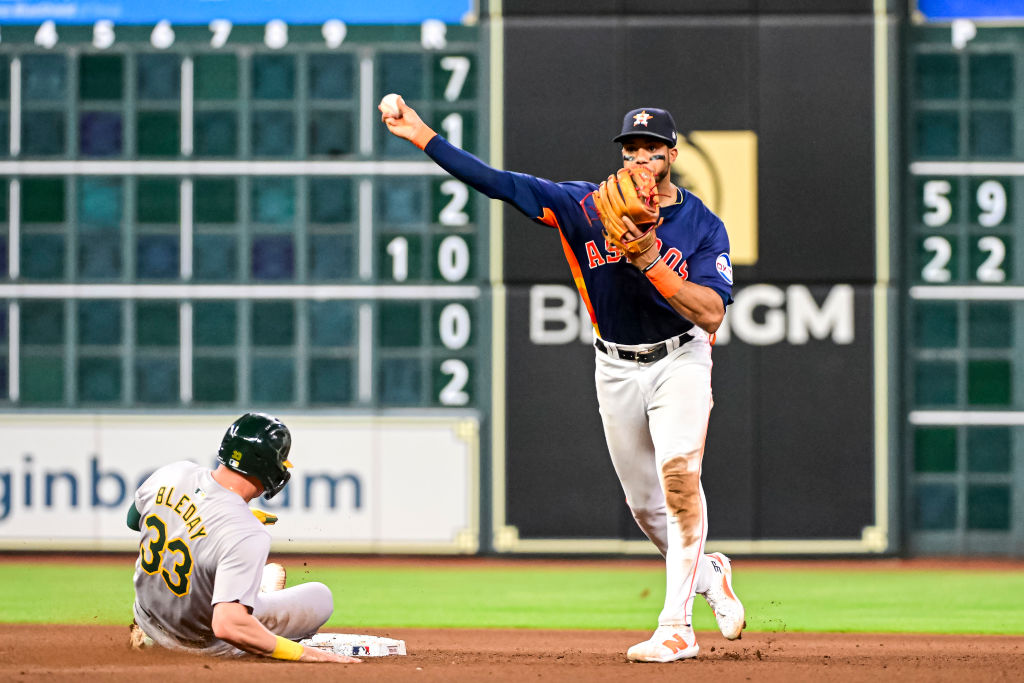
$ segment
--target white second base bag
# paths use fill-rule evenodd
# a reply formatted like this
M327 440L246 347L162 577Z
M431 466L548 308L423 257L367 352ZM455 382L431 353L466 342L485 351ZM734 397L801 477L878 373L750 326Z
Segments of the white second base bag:
M303 645L348 656L361 657L376 657L396 655L406 655L406 641L376 636L352 634L332 633L317 633L310 638L299 641Z

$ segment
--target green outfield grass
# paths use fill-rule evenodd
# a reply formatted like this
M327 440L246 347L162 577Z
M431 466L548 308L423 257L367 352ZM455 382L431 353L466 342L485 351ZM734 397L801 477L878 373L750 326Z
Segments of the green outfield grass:
M648 629L655 624L664 593L662 568L634 569L582 561L578 567L453 567L415 566L340 568L310 568L289 566L289 584L318 579L331 587L335 597L335 614L328 627L489 627L571 629ZM985 634L1024 634L1024 573L993 570L869 570L752 568L737 568L734 586L747 608L748 629L756 631L970 633ZM20 562L0 563L0 623L40 623L127 624L133 595L131 564L36 565ZM713 616L701 597L696 598L695 629L714 630Z

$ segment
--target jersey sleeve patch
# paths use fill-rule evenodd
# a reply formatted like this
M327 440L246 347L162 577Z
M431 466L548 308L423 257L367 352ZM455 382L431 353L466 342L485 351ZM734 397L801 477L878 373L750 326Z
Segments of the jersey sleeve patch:
M721 253L716 260L716 269L719 275L731 286L733 283L733 270L730 258L728 253Z

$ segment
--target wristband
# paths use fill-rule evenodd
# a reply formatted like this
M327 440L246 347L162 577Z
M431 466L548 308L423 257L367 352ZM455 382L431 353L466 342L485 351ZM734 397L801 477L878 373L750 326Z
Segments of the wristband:
M410 141L420 149L423 150L427 144L436 134L436 132L424 124L416 133Z
M657 257L649 264L640 270L642 273L646 274L658 263L662 260L662 255L659 253Z
M303 645L280 636L276 636L276 646L269 656L276 659L296 661L300 659L304 651Z
M659 260L654 265L646 274L647 277L659 292L668 300L682 289L683 280L664 263Z

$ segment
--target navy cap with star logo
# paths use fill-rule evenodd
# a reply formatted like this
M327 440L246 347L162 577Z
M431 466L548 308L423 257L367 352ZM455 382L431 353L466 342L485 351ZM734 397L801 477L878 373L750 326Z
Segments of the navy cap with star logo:
M667 110L649 107L632 109L624 116L621 133L613 139L613 142L620 142L627 137L639 135L655 138L665 142L670 148L675 147L677 139L677 131L675 123L671 115Z

